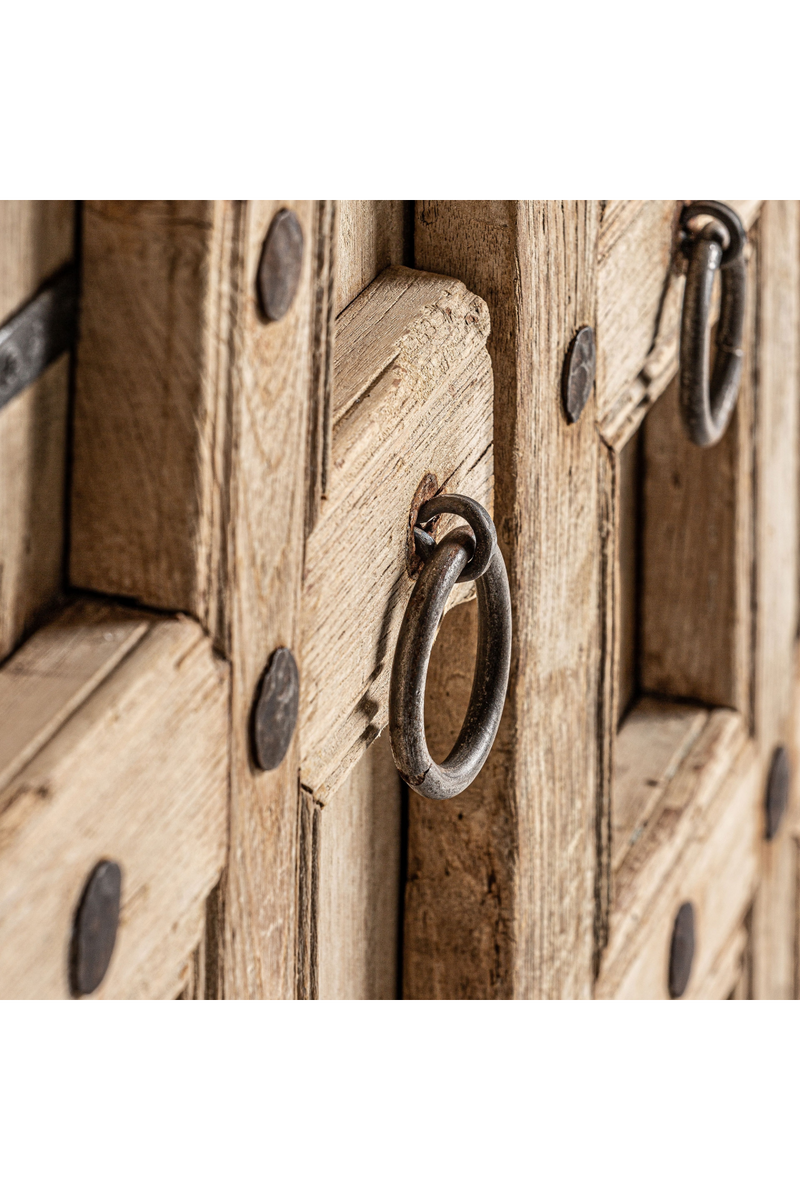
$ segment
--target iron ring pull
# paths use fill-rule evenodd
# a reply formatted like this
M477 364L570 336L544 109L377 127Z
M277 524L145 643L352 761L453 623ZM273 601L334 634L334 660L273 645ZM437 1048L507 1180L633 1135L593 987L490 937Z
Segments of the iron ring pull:
M744 325L746 273L743 253L747 236L738 215L719 201L701 201L687 206L680 217L685 234L684 248L689 258L682 312L680 344L680 404L684 425L691 441L699 446L713 446L724 434L736 404L742 372L742 345ZM717 348L713 371L709 380L709 327L713 278L718 269L721 274L721 300L716 342ZM712 220L698 230L689 229L689 222L701 215L712 216Z
M422 525L444 511L467 517L473 529L461 525L436 544L432 536L415 526L417 549L425 560L403 618L394 657L390 686L389 723L391 746L398 772L413 790L430 799L447 799L458 795L475 779L485 762L496 737L508 684L511 650L511 602L505 563L497 546L495 527L485 509L470 498L457 495L440 495L420 507L419 520ZM428 749L424 729L424 694L430 655L449 594L456 583L476 579L478 606L478 644L473 683L466 717L452 750L440 765L434 762Z

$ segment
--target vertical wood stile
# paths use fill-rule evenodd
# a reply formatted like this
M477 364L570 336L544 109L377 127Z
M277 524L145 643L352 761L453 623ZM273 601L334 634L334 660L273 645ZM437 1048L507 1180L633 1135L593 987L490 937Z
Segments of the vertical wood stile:
M779 742L791 746L791 712L794 695L794 652L798 609L797 586L798 536L797 501L798 455L798 377L800 373L800 206L797 201L767 201L759 223L759 363L757 419L756 608L755 732L762 750L764 787L773 750ZM756 999L789 999L795 995L796 844L792 835L792 813L785 813L777 837L762 845L762 878L753 909L753 994ZM800 765L795 758L793 770L796 777Z
M575 425L566 424L560 391L564 357L578 327L594 323L598 205L567 202L424 202L418 202L415 232L416 266L457 276L489 305L492 329L489 341L495 380L495 520L510 579L514 626L514 650L508 699L495 748L475 785L453 801L434 804L411 794L405 938L405 995L440 997L589 997L592 984L598 770L598 447L593 399ZM469 842L468 866L450 871Z
M55 601L62 588L65 535L64 527L69 375L69 355L63 355L36 380L0 410L0 661L13 651L44 610ZM1 201L0 206L0 326L25 305L52 274L72 259L74 252L75 203L70 201Z
M224 991L227 998L289 998L295 995L300 742L296 734L281 765L272 772L257 772L251 759L250 716L259 679L273 651L281 645L292 649L302 673L299 646L299 619L307 490L306 469L316 293L315 215L313 202L253 202L243 206L232 387L230 518L227 548L232 692L230 849L226 884L224 930ZM280 321L265 323L258 311L255 282L263 241L275 213L285 206L294 209L306 239L301 280L290 310Z

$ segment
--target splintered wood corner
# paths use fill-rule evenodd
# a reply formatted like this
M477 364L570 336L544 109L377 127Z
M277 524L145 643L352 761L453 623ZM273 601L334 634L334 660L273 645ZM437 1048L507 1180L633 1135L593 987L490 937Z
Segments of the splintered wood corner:
M302 731L302 783L322 804L388 722L388 693L393 653L402 617L414 582L407 568L408 526L413 497L425 474L434 474L441 491L466 493L492 511L493 376L486 343L490 328L487 306L458 280L395 266L383 272L338 318L335 329L333 415L328 493L307 544L302 602L302 659L300 723ZM456 517L442 519L437 535L458 523ZM461 587L452 594L453 603L468 598L471 592Z
M202 936L206 897L223 868L227 845L229 671L195 622L183 617L164 619L99 602L79 602L31 637L0 672L0 994L4 998L69 998L67 965L75 910L90 872L101 858L118 861L122 870L122 904L115 948L107 975L92 998L173 998L181 988L183 966Z

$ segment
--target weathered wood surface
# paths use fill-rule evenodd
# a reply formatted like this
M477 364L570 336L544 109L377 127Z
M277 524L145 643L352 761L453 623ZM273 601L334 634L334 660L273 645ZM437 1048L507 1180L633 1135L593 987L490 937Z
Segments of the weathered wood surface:
M274 649L288 646L297 658L302 680L305 669L301 653L300 604L307 491L306 453L314 348L312 344L316 296L315 213L312 202L250 202L241 209L238 264L235 279L237 317L233 350L230 503L227 528L226 589L229 608L227 641L232 667L230 852L224 896L224 996L232 998L291 998L295 993L296 967L299 736L295 736L281 765L275 771L257 772L250 756L250 717L257 684ZM305 245L301 278L291 309L279 322L264 323L258 308L254 284L263 241L275 212L291 207L303 228Z
M0 411L0 661L8 655L59 595L63 578L65 484L69 364L68 356L63 356ZM0 325L27 303L49 276L73 257L75 204L68 201L0 201Z
M610 462L606 471L601 473L601 489L606 490L608 511L613 514L617 545L614 569L619 578L608 581L616 594L616 618L618 633L618 684L616 710L617 723L621 720L640 689L639 657L640 653L640 576L642 522L641 518L642 450L642 435L638 430L617 455L612 451L607 452ZM617 496L613 494L610 478L616 476ZM606 602L610 608L614 606L615 597L607 597ZM603 489L603 478L610 480L607 489Z
M306 547L303 604L301 708L302 738L302 783L322 803L388 721L388 690L394 646L413 582L408 570L409 523L414 495L426 475L435 475L439 491L466 493L492 510L492 371L485 345L488 329L487 306L457 281L400 267L385 271L337 320L334 362L334 422L328 495ZM460 519L444 518L439 528L443 533Z
M760 827L758 797L760 768L754 743L745 741L740 719L730 712L712 712L707 725L667 789L663 803L619 872L617 897L611 919L611 935L595 990L597 999L667 999L669 950L675 916L682 902L691 901L695 909L695 953L686 998L727 998L738 974L731 960L730 940L741 924L751 901L757 877Z
M0 787L4 787L42 747L97 687L103 679L144 636L152 622L142 614L99 602L78 601L52 621L34 633L0 671Z
M94 998L172 998L181 988L181 968L200 937L206 897L223 867L227 833L229 672L197 625L186 618L163 620L143 617L146 632L136 641L137 623L126 624L99 606L82 628L66 620L39 634L16 656L24 663L29 689L38 680L42 698L42 733L31 728L30 700L19 710L20 730L15 744L41 747L0 791L0 993L7 998L67 998L67 965L74 912L89 873L102 857L119 862L123 877L120 924L111 965ZM64 697L71 684L79 694L84 688L89 662L95 662L95 680L118 659L126 641L134 647L73 712ZM53 695L60 692L65 721L42 746L52 728ZM111 634L104 665L97 631ZM14 658L0 675L14 671Z
M762 797L772 753L777 743L791 745L795 688L795 642L798 620L798 389L800 382L800 204L796 201L767 201L759 223L759 371L756 438L757 448L756 573L755 727L762 754ZM797 884L796 847L790 833L791 817L788 813L776 838L762 847L762 881L753 910L753 998L788 999L796 994L796 942L795 919Z
M316 919L318 999L397 999L399 992L400 934L402 887L400 876L402 829L401 783L393 762L387 732L374 742L321 810L319 824L319 852L318 914Z
M495 380L495 520L510 579L515 641L508 698L497 742L482 774L465 794L441 805L443 822L429 839L421 829L417 838L419 869L408 878L405 947L420 965L406 976L407 995L556 997L589 996L592 976L597 774L598 614L597 593L598 467L593 400L576 425L566 423L560 398L563 359L578 327L595 323L595 275L599 205L564 202L540 203L418 201L415 234L416 266L453 275L488 303L491 322L489 345ZM438 920L446 925L460 885L465 920L493 934L475 934L476 953L470 967L459 950L437 973L423 962L426 944L444 944L433 929ZM469 843L474 858L453 883L445 912L438 912L429 879L439 877L438 859L445 851L456 863ZM481 834L456 816L480 797L483 811Z
M338 202L340 213L338 240L338 263L335 312L338 316L353 299L387 267L395 265L411 265L411 248L409 243L413 226L412 202L396 200L343 200Z
M597 411L604 437L616 446L622 445L669 382L677 367L678 340L685 274L683 256L676 253L678 224L684 201L610 201L603 208L598 247L597 293ZM757 218L762 201L727 201L738 213L748 229Z
M133 598L158 608L188 611L210 629L214 626L218 595L223 512L220 483L224 474L226 397L232 297L230 283L238 207L231 202L185 201L86 202L83 211L81 335L77 355L72 474L70 580L76 586Z
M643 696L629 713L617 736L612 814L613 857L612 868L616 873L633 845L638 842L664 797L664 792L710 719L710 710L687 704L675 704Z
M614 900L609 919L609 934L597 983L596 995L615 995L651 911L657 909L663 892L691 844L703 836L709 808L732 769L732 765L747 743L746 730L742 718L731 710L719 709L712 712L682 758L671 779L660 781L658 803L653 806L640 834L628 849L614 876ZM630 772L627 782L627 791L644 793L650 767L647 753L640 751L633 760L641 773L638 785ZM662 732L656 717L651 717L653 725L654 760L668 756L658 744ZM637 734L641 744L646 741L646 729Z
M404 996L408 998L500 998L509 995L514 972L512 888L508 885L509 866L514 854L514 838L505 791L508 779L506 758L493 751L475 783L452 801L434 803L409 790L408 853L404 950ZM431 657L426 688L426 735L434 760L441 761L451 749L464 718L471 688L477 641L477 601L454 607L443 619Z
M747 335L743 381L734 415L722 440L714 447L698 448L686 437L679 410L677 377L642 424L643 459L640 663L641 686L647 691L735 708L751 721L753 624L752 579L754 501L753 456L753 337ZM755 298L751 271L747 328L752 333Z
M305 524L320 496L311 489L306 457L313 454L317 475L326 450L314 436L325 436L329 319L334 226L324 202L274 202L100 203L87 206L85 238L85 331L78 363L71 574L72 584L140 598L155 607L188 611L201 621L232 665L231 853L216 917L215 986L230 997L282 997L294 994L296 905L295 888L299 752L297 738L277 772L257 774L250 758L249 727L256 684L274 648L286 644L300 659L299 605ZM275 212L293 207L305 235L300 287L285 318L268 324L259 312L255 283L263 241Z

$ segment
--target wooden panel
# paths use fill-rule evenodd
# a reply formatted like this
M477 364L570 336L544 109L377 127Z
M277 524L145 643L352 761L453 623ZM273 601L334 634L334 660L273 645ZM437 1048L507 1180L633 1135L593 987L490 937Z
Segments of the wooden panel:
M79 363L73 507L72 583L141 598L157 608L183 608L199 618L232 664L232 761L231 856L215 915L214 988L229 997L289 997L295 985L298 739L277 772L257 773L250 759L249 729L256 684L274 648L285 644L300 660L298 613L305 524L320 501L330 357L327 290L330 286L335 225L329 204L271 202L90 204L86 220L85 339ZM278 322L265 322L257 305L255 282L263 241L275 212L294 208L305 236L301 282L288 314ZM315 469L305 472L309 454Z
M673 250L673 229L682 204L674 201L623 201L608 203L603 211L598 244L597 301L597 378L598 412L602 420L623 389L639 372L653 344L659 307L669 276Z
M741 994L747 983L746 961L749 935L745 924L735 930L718 954L716 959L703 975L697 978L693 991L693 998L706 1000L735 999L748 998Z
M0 793L0 991L7 998L67 998L67 965L73 915L87 877L100 858L117 860L123 875L122 907L116 947L108 973L94 998L170 998L179 991L181 967L201 936L205 898L223 866L226 842L228 746L228 673L197 625L186 618L161 622L146 618L151 627L134 648ZM80 646L77 626L64 622L54 632L41 634L22 653L32 679L38 650L44 735L32 730L27 705L22 710L18 744L39 745L52 726L53 671L84 673L88 661L98 659L98 621L90 619L85 625L86 646ZM109 626L111 657L119 652L120 640L113 623ZM53 644L61 629L63 653Z
M450 802L432 802L409 790L409 821L404 952L404 995L408 998L492 998L508 996L513 981L514 961L509 929L514 917L508 865L515 845L503 787L507 785L506 760L493 751L474 785ZM426 689L426 734L433 758L441 762L452 747L465 715L472 683L477 639L477 601L454 607L443 619L431 657Z
M66 356L50 366L41 377L0 410L0 562L0 660L10 653L38 618L57 597L62 583L64 536L64 500L69 366ZM41 283L73 257L75 203L68 201L0 201L0 325L33 296Z
M664 762L659 788L659 802L651 808L649 818L639 822L644 828L627 851L614 877L614 901L609 922L609 937L597 986L597 995L615 995L629 962L641 930L691 843L701 838L708 810L747 740L743 718L728 710L713 711L681 759L680 765L669 780L664 780L671 764L668 757L671 748L660 720L652 717L652 751L647 751L647 728L637 731L638 752L629 759L626 787L630 795L645 793L650 771ZM682 752L680 724L676 724L676 748L672 748L673 761ZM635 765L641 773L637 782L632 772Z
M644 697L634 707L620 729L616 744L613 801L613 849L612 868L616 872L632 846L640 839L653 815L663 800L665 790L709 721L709 710L690 705L676 704Z
M667 999L669 951L675 916L681 904L689 900L695 908L695 951L689 984L683 999L724 999L730 994L738 973L736 958L743 951L746 939L737 934L749 906L757 878L760 826L758 802L760 767L753 743L748 743L737 760L728 759L726 778L710 805L699 787L679 819L691 818L693 828L667 872L659 876L659 887L650 891L650 905L639 887L635 898L629 887L624 910L625 937L621 940L612 920L612 938L596 990L597 998L634 999ZM651 868L642 863L639 869L642 876ZM663 814L675 818L678 814L666 808Z
M230 506L227 548L228 643L232 669L232 753L230 855L224 894L224 995L229 998L291 998L295 995L296 971L299 737L295 736L281 765L272 772L257 772L250 755L250 716L259 679L274 649L283 645L293 649L303 679L299 614L306 499L306 464L309 399L313 377L317 255L311 251L319 224L312 201L267 201L247 203L241 211L238 267L234 283L237 317L233 355ZM299 287L289 312L278 322L264 323L257 305L254 284L263 241L275 212L291 207L302 226L306 247Z
M791 744L797 610L798 517L797 512L798 448L798 383L800 379L800 204L796 201L768 201L763 208L758 249L760 289L759 372L757 439L756 609L757 613L755 723L763 755L764 781L775 744ZM795 929L796 851L789 832L792 817L785 817L777 838L763 847L762 882L753 911L753 998L783 999L795 996Z
M33 635L0 671L0 787L4 787L97 687L102 680L141 639L150 627L151 620L133 611L97 602L80 601Z
M131 597L159 608L187 610L209 627L213 626L220 550L220 480L223 474L224 408L229 337L231 252L236 206L202 201L87 202L84 207L81 335L77 353L70 573L72 585Z
M487 307L458 281L393 267L368 288L337 322L334 376L334 419L332 467L327 499L307 544L303 598L303 670L301 692L303 739L302 782L322 803L388 720L388 689L394 646L413 581L408 572L409 517L415 492L425 476L432 472L443 491L467 493L491 510L492 466L492 371L485 345L488 329ZM442 533L459 519L442 521Z
M497 742L481 775L466 793L439 806L448 817L429 838L422 829L417 839L418 866L408 877L405 945L420 964L427 944L446 945L432 930L440 920L446 928L454 901L451 892L441 913L428 880L439 877L442 853L458 863L468 842L472 855L469 872L458 872L451 888L461 887L464 917L476 931L474 960L466 962L460 942L453 958L444 958L436 976L432 964L406 974L407 994L542 997L589 996L592 978L597 749L598 642L598 463L593 400L577 424L567 425L559 396L565 352L578 326L594 322L598 210L594 204L424 201L417 205L416 265L456 276L488 303L491 320L490 352L495 376L495 520L510 579L515 642L509 692ZM457 817L474 803L482 808L481 829Z
M641 434L638 430L618 455L619 512L617 517L618 529L618 558L619 632L617 721L621 720L634 699L639 687L640 596L641 538Z
M377 739L322 809L319 825L319 871L317 933L318 999L395 999L398 995L399 942L401 907L401 783L393 762L387 734Z
M746 355L744 376L736 411L727 432L716 446L701 449L691 443L684 432L678 404L678 382L676 378L643 424L643 506L640 674L643 689L735 708L750 718L752 698L753 415L752 352ZM749 287L748 328L752 330L755 301L753 286ZM752 351L752 335L744 343Z
M406 210L411 203L398 200L343 200L339 202L340 215L336 301L336 314L340 312L389 265L410 265L410 249L406 244L408 238L407 233Z
M683 201L612 201L605 204L601 225L598 257L597 374L598 413L605 438L618 445L623 443L677 370L678 340L685 274L684 257L676 255L676 234ZM755 222L762 201L727 201L739 214L747 229Z

